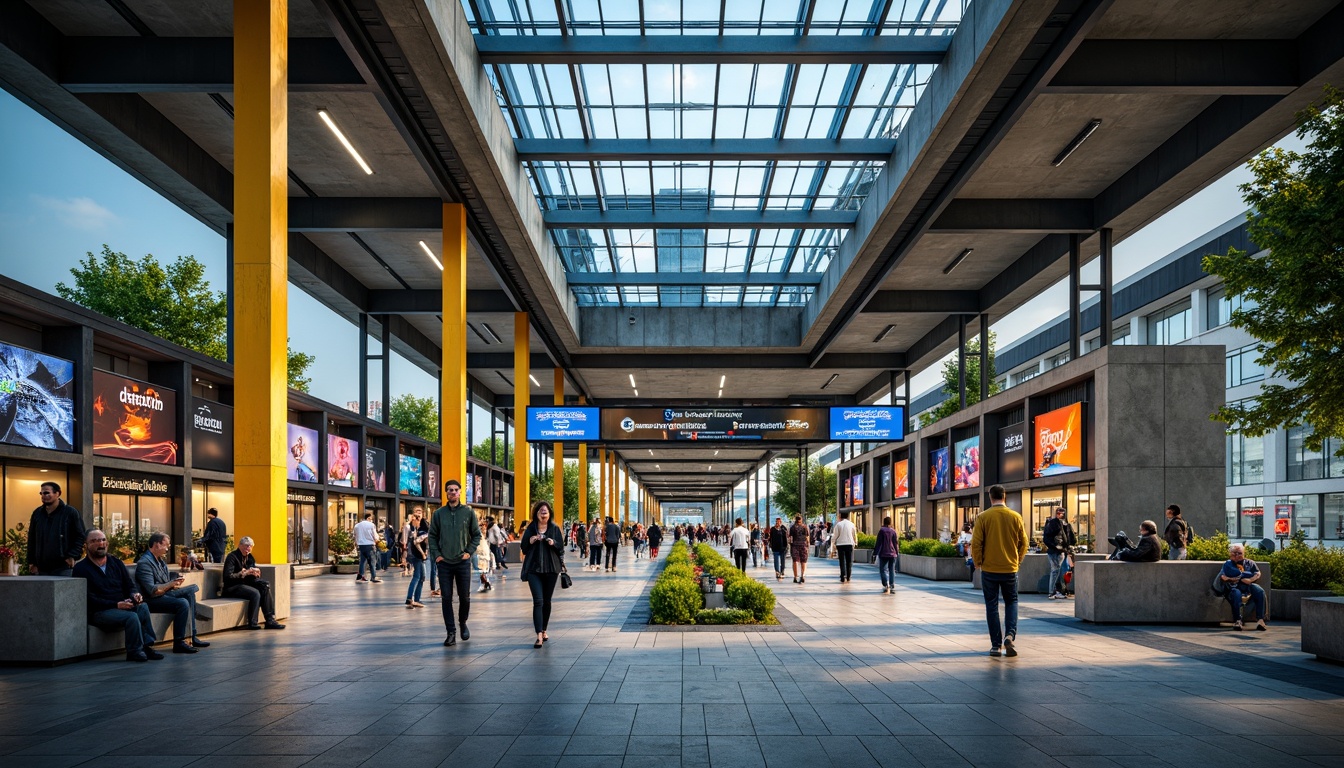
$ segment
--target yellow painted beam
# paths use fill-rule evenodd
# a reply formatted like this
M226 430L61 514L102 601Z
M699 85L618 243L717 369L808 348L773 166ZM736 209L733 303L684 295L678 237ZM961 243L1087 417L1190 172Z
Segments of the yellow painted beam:
M443 334L442 346L440 410L442 461L442 482L456 480L463 484L467 475L467 302L467 229L465 208L462 204L446 203L443 207L442 262L444 266L442 282ZM443 504L443 485L434 492Z
M563 444L558 442L553 445L554 462L553 501L553 517L558 525L563 526L564 522L564 473ZM554 406L564 406L564 395L565 377L563 369L555 368L553 374Z
M588 464L588 448L586 443L579 443L578 448L578 489L579 521L585 524L589 523L588 500L589 469ZM579 405L586 404L586 399L582 394L579 398Z
M605 447L599 447L598 452L599 474L598 514L599 521L605 522L605 518L607 515L607 499L608 495L607 482L607 452Z
M628 465L626 465L623 472L624 480L624 497L623 501L624 507L624 525L629 525L630 521L630 481Z
M514 419L515 434L514 455L514 521L530 520L530 444L526 439L526 408L530 403L530 326L527 312L515 312L514 317L514 394L515 398Z
M235 478L235 537L251 536L255 543L253 553L258 562L275 564L288 562L286 489L288 180L287 175L288 98L287 83L287 0L234 0L234 326Z

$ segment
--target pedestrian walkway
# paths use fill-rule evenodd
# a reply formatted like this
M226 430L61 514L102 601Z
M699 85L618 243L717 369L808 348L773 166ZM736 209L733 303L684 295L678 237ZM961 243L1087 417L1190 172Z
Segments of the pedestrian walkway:
M210 768L328 766L587 768L819 766L1194 766L1199 765L1344 766L1344 671L1295 653L1295 624L1256 634L1189 628L1089 628L1071 619L1072 604L1024 596L1017 658L988 658L983 605L968 583L933 583L901 576L896 595L883 595L873 566L855 566L854 581L841 586L835 561L812 559L806 585L776 582L769 567L752 569L813 632L623 632L623 625L657 565L623 551L615 574L572 571L574 588L557 592L550 642L534 651L528 592L513 570L491 593L472 595L471 639L445 649L438 599L413 612L403 607L407 579L389 575L382 584L356 584L346 575L295 581L287 631L219 633L202 653L135 666L111 657L50 669L0 669L0 764L26 768L137 766Z

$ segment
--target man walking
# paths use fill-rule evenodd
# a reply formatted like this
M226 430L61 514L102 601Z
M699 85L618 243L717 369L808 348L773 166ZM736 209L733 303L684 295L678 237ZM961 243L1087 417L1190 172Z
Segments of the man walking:
M774 525L769 531L769 544L772 554L772 558L777 580L782 580L784 573L784 566L785 556L789 547L789 531L783 524L782 517L777 517Z
M467 624L470 608L471 558L483 538L475 510L459 502L461 487L459 480L451 479L445 482L446 504L433 512L429 529L429 555L438 571L442 592L442 611L447 634L444 646L455 646L458 626L454 622L452 602L455 587L458 595L458 622L463 640L469 640L470 634Z
M841 511L833 532L832 547L837 552L840 570L840 582L845 583L851 580L852 573L853 555L857 542L857 530L855 524L849 520L850 511Z
M1190 527L1181 516L1181 510L1178 504L1171 504L1166 509L1167 524L1164 533L1164 537L1169 546L1168 559L1173 560L1185 560L1187 556L1187 547L1193 535Z
M745 573L747 556L750 543L750 534L744 523L743 518L736 518L735 527L730 531L729 542L735 565L741 571Z
M621 528L614 522L612 517L608 515L604 531L605 563L605 570L612 572L616 571L618 551L622 536Z
M1042 537L1045 549L1050 565L1049 579L1047 589L1050 599L1065 599L1065 591L1061 582L1065 563L1070 548L1076 545L1076 537L1066 517L1066 510L1062 507L1057 507L1054 511L1054 515L1044 526Z
M60 484L49 481L41 483L40 490L41 505L31 515L27 548L27 560L30 573L36 575L69 577L84 548L86 533L82 518L78 511L62 501Z
M363 582L370 581L376 583L382 581L376 577L376 556L377 530L372 520L372 512L365 512L363 521L355 525L353 532L358 551L359 565L356 582ZM369 567L369 579L364 579L364 568L366 561Z
M789 535L794 583L805 583L805 575L810 535L808 528L803 522L803 516L800 514L795 516L795 522L789 529Z
M225 522L220 519L218 510L210 507L207 511L207 522L202 536L201 543L206 549L209 562L222 563L225 556L227 534Z
M972 536L971 553L974 565L981 570L982 588L986 606L987 621L991 642L990 656L1017 656L1015 646L1018 614L1017 572L1028 546L1025 528L1021 515L1006 506L1006 490L1000 484L989 487L989 498L992 506L977 516ZM1001 626L998 610L1000 595L1005 605L1004 626Z

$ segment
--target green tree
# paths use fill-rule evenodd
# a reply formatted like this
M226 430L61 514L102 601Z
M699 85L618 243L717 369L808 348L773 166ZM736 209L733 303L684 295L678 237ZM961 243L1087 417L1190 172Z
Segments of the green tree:
M833 469L819 465L815 460L809 459L807 466L807 508L806 517L809 519L831 514L836 510L838 483L837 473ZM773 507L771 514L790 518L800 510L799 484L799 463L797 459L784 459L773 463L772 477L777 487L772 495Z
M491 437L470 448L470 455L478 460L511 470L513 466L513 454L514 445L510 444L506 453L503 438Z
M578 520L578 497L579 469L577 462L565 462L563 466L564 480L562 513L566 521ZM533 502L542 499L549 501L554 499L554 475L549 473L544 477L533 476L531 497ZM597 481L590 468L588 483L588 506L590 515L600 508L600 494L597 490Z
M1226 254L1205 256L1203 269L1223 279L1228 297L1240 297L1242 306L1231 313L1231 325L1245 330L1261 343L1259 362L1272 376L1289 384L1266 383L1257 396L1221 407L1212 417L1229 425L1230 431L1257 437L1281 427L1306 426L1306 446L1320 451L1326 438L1337 441L1336 455L1344 457L1344 308L1344 93L1327 86L1322 102L1299 113L1297 136L1310 142L1302 153L1271 147L1247 163L1254 179L1239 188L1250 207L1249 239L1266 252L1262 258L1231 247Z
M439 413L436 401L429 397L420 398L410 393L405 393L393 399L388 406L388 424L392 427L418 436L430 442L439 442Z
M921 416L921 426L927 426L960 410L959 385L959 368L956 357L944 363L944 384L942 393L948 397L937 408ZM968 340L966 347L966 405L970 406L980 401L980 360L979 356L980 344L978 336ZM989 380L989 392L991 396L1002 391L996 380L996 371L994 362L996 341L995 333L991 332L988 336Z
M71 272L75 285L58 282L55 290L63 298L197 352L222 360L227 358L227 298L225 293L212 291L205 277L205 266L192 255L181 256L165 266L148 254L137 262L104 244L100 257L89 252ZM311 380L303 375L315 360L314 356L287 349L287 386L307 392Z

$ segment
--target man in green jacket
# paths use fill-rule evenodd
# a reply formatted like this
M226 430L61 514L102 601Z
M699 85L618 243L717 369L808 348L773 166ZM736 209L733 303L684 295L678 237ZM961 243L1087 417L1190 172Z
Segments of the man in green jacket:
M972 534L971 551L974 566L981 571L982 589L985 601L991 645L990 656L1017 656L1015 645L1018 615L1017 570L1027 551L1027 538L1021 514L1006 506L1006 489L1000 485L994 485L989 488L990 507L976 517ZM1004 626L1000 625L998 605L1001 593L1005 607Z
M435 510L431 517L429 532L429 555L437 570L442 590L442 611L447 633L444 646L455 646L457 632L452 609L454 586L458 594L458 620L463 641L470 639L467 623L470 608L471 558L482 538L477 516L473 509L459 502L461 487L458 480L452 478L445 483L446 505Z

